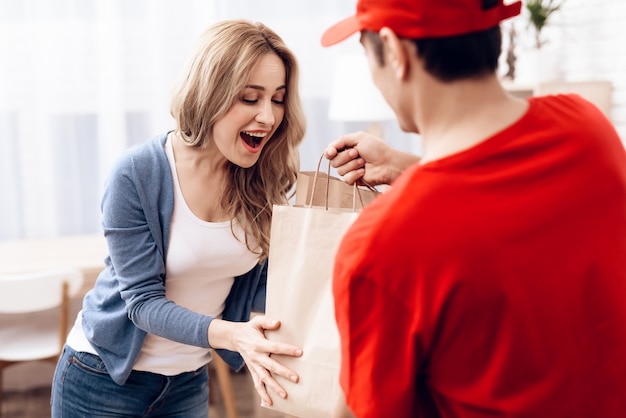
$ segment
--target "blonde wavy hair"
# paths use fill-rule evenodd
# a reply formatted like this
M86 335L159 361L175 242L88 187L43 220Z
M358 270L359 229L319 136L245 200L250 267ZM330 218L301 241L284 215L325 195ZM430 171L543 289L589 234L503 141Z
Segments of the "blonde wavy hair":
M245 242L248 248L264 258L268 257L272 208L274 204L286 204L290 198L299 168L299 155L298 148L305 134L305 119L299 95L299 70L295 56L276 33L263 24L244 20L226 20L213 25L200 37L195 51L174 91L171 106L171 113L177 124L177 131L189 146L202 147L211 137L214 124L226 113L239 97L245 86L251 69L265 54L275 53L283 62L286 72L286 95L284 99L284 118L272 137L265 145L256 164L248 168L243 168L229 162L227 166L227 182L222 207L233 219L237 219L246 234Z

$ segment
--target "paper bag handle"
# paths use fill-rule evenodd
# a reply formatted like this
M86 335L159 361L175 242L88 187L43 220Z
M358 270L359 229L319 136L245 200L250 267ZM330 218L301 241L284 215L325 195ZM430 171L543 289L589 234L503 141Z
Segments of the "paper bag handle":
M312 204L313 197L316 189L316 185L318 177L318 173L320 172L321 163L324 157L323 153L318 161L318 162L313 181L312 190L309 200L306 206L310 208ZM357 194L362 208L365 206L358 186L356 180L353 184L353 204L352 211L356 213L356 200ZM325 209L328 210L329 191L330 179L330 161L329 159L327 169L327 174L325 196ZM372 191L378 192L374 187L366 183L365 182L365 186Z

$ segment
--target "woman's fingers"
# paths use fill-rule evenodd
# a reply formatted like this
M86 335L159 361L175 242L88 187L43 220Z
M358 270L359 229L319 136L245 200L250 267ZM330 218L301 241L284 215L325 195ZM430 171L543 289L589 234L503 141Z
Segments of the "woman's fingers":
M267 344L263 347L265 352L268 354L276 354L289 356L294 357L299 357L303 354L302 349L294 345L267 340Z
M282 398L286 398L287 394L286 390L273 378L268 369L262 366L256 365L250 368L251 375L252 375L255 388L261 399L262 405L271 406L273 402L268 392L268 389Z
M299 376L293 371L272 358L268 356L266 356L255 363L256 371L256 375L258 376L259 382L262 386L261 390L266 391L262 398L266 404L271 406L272 402L269 395L267 393L268 390L284 399L287 398L288 394L287 390L276 380L276 376L280 376L296 384L299 380Z
M287 392L272 376L267 369L263 368L258 369L259 382L264 386L263 390L265 390L269 404L271 406L272 402L267 391L269 389L274 393L282 398L287 398Z
M294 383L298 383L299 377L297 373L276 360L276 357L265 356L258 363L268 371L270 375L276 376L280 376L293 382ZM298 357L302 354L300 350L300 353L295 357Z
M259 340L247 350L243 350L242 355L243 355L250 370L256 389L265 405L272 406L272 401L268 392L271 392L283 398L287 398L287 392L275 378L279 376L292 382L297 383L300 377L295 372L284 365L280 361L280 355L295 357L300 357L303 353L299 347L289 344L268 340L264 338ZM265 330L274 330L280 328L280 322L274 319L264 316L257 316L250 321L250 325L263 334ZM278 358L270 356L278 354Z
M244 357L248 357L255 362L260 362L260 359L269 359L268 355L273 354L280 354L294 357L298 357L302 355L302 349L295 345L269 340L265 338L264 331L269 330L277 330L280 326L280 321L264 316L257 316L248 323L255 329L256 336L252 339L253 343L248 342L244 344L240 344L237 351L240 351Z
M276 355L281 355L293 357L300 357L303 353L300 348L292 345L281 343L267 341L265 345L261 346L259 350L255 353L250 353L250 360L261 369L267 371L267 375L277 375L296 383L299 381L299 377L297 373L287 367L280 362L280 357L277 358ZM264 372L261 371L257 372L265 378Z
M248 367L252 377L254 386L261 399L261 404L265 406L270 406L273 404L271 398L267 392L266 387L263 381L261 376L259 376L257 372L253 367Z

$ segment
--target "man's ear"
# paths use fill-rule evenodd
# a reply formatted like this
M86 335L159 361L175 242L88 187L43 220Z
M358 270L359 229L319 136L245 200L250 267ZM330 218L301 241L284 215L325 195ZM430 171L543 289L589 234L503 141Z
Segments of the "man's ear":
M383 44L383 49L385 56L385 62L389 63L395 74L398 79L404 80L408 77L411 63L410 60L410 51L407 50L407 46L389 27L384 27L380 30L379 35Z

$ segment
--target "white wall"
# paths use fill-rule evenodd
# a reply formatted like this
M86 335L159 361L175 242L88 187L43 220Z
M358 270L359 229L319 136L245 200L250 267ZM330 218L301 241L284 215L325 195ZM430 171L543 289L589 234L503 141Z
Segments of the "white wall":
M169 111L170 92L174 81L200 33L214 20L214 1L198 0L132 0L3 0L0 4L0 146L3 151L0 155L0 239L33 238L98 232L100 228L99 204L103 186L112 164L129 145L170 129L174 126Z
M596 0L592 1L578 0L568 0L563 7L560 42L564 53L563 69L565 78L573 80L598 79L605 79L611 81L613 85L613 105L611 117L623 141L626 141L626 2L622 0Z
M98 203L102 178L109 162L127 145L126 132L130 128L122 126L125 112L133 111L148 118L146 124L131 129L133 140L140 140L169 125L168 105L171 80L179 69L199 31L211 22L214 4L197 0L170 2L164 0L123 2L68 0L26 0L3 3L0 11L0 81L0 143L4 151L0 158L0 188L2 192L0 234L4 238L52 235L59 231L45 214L53 204L52 188L46 187L51 161L47 156L54 154L49 135L48 107L57 113L92 112L100 108L116 109L115 100L126 103L127 107L120 106L117 113L106 113L100 126L103 142L99 151L107 156L100 163L99 178L90 185L96 195L84 205L91 207L95 218L99 220ZM336 55L349 48L350 44L322 50L317 41L324 28L352 10L354 0L330 1L304 4L272 2L272 8L266 2L215 1L219 6L219 17L251 17L265 22L278 31L296 52L301 62L303 95L306 100L309 120L307 139L303 147L303 169L312 169L324 145L342 131L363 128L352 124L344 125L327 120L325 103L330 87L332 61ZM561 76L568 81L609 80L613 85L613 105L611 117L622 138L626 143L626 0L567 0L546 31L552 49L558 56ZM385 124L388 138L396 145L414 149L415 138L404 138L393 121ZM42 8L55 15L51 22L42 24L43 10L31 23L25 16ZM9 383L29 374L17 369L9 372L7 387L20 386ZM32 66L47 68L38 79L21 72ZM523 15L515 19L520 32L526 31ZM519 61L524 59L524 44L518 50ZM114 42L125 33L127 37L122 44ZM294 8L294 17L286 17L289 7ZM24 174L20 181L15 180L16 171ZM26 101L32 98L32 92L40 92L36 100ZM122 21L113 20L114 15L126 16ZM96 12L106 18L99 20L92 17ZM62 12L79 17L61 18ZM77 144L87 139L78 134ZM10 94L9 86L19 87ZM90 42L98 46L97 50L91 49ZM147 20L146 15L160 15ZM147 77L152 83L142 83Z
M265 22L280 33L299 58L302 70L301 87L308 126L301 152L303 170L313 169L326 144L342 133L367 128L367 123L329 121L327 114L333 64L339 53L361 51L356 38L332 48L321 48L319 39L325 27L354 11L356 0L318 0L314 2L231 0L132 0L3 0L0 4L0 148L0 196L0 239L29 238L97 232L100 224L99 204L102 187L110 166L124 148L174 126L168 112L171 87L197 36L215 19L243 17ZM625 42L626 0L565 0L563 8L556 14L546 32L558 60L561 76L570 81L600 79L610 80L614 86L612 118L622 138L626 141L626 53ZM393 146L420 154L420 138L401 132L394 120L383 122L386 138ZM524 15L514 19L523 35L528 37ZM522 44L519 51L520 63L525 58Z
M554 13L545 32L545 37L549 42L544 46L556 59L557 70L560 77L566 81L588 81L609 80L613 85L612 100L613 104L610 116L623 141L626 142L626 0L565 0L560 10ZM526 25L526 14L524 10L523 15L515 19L516 28L521 32L518 48L518 65L522 65L528 50L529 39L531 34Z

